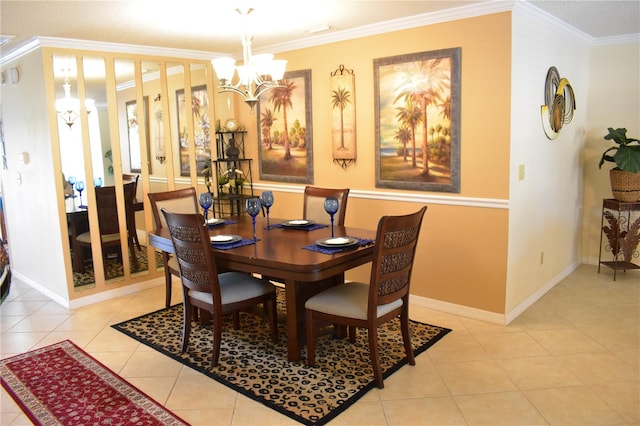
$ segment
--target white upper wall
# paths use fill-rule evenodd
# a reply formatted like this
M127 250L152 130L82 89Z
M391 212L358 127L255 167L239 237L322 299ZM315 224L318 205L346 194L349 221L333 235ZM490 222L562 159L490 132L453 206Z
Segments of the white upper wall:
M10 65L19 69L20 78L17 84L7 84L2 87L2 116L8 168L1 171L11 264L14 271L19 271L19 278L32 283L46 283L51 297L59 301L69 300L66 280L65 261L61 244L62 239L60 217L58 213L58 200L54 179L59 179L60 186L63 178L54 173L53 156L49 132L48 105L46 100L42 50L38 48ZM20 162L21 153L28 154L28 163Z
M509 244L506 302L505 312L517 314L519 309L526 307L527 300L578 262L580 258L580 241L582 192L582 174L580 156L585 130L588 93L589 43L578 35L531 13L520 13L517 9L512 16L512 73L511 90L512 102L511 121ZM568 79L575 93L576 109L572 121L564 126L556 140L548 140L543 130L540 110L544 102L544 91L547 72L552 65L558 69L560 76ZM524 180L519 179L519 168L524 168Z

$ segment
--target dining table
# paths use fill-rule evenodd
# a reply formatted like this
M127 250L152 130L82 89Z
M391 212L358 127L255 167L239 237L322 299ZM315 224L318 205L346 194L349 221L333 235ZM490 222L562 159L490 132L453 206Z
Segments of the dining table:
M301 350L305 340L305 302L314 295L332 286L344 284L346 271L372 261L376 231L351 227L335 226L334 235L342 241L349 240L348 245L335 247L326 243L332 236L331 226L312 222L307 226L305 221L270 218L271 226L267 229L265 218L258 217L255 236L251 217L243 215L216 219L217 224L208 226L209 233L213 241L233 237L241 240L233 244L219 244L211 242L219 271L230 270L256 274L284 284L288 361L301 360ZM159 250L175 253L169 231L166 227L157 229L148 234L149 244ZM293 223L305 223L294 227Z

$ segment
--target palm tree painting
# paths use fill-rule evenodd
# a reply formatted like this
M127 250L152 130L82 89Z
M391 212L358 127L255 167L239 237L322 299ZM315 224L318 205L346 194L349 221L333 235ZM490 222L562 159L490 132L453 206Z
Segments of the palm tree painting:
M355 78L353 70L347 70L342 64L338 69L331 73L330 84L330 96L332 115L332 153L333 161L345 168L350 164L355 162L357 157L356 140L355 105Z
M189 155L189 130L187 126L187 120L186 115L190 110L193 121L193 139L195 147L196 163L197 174L201 176L204 169L208 166L211 156L211 145L210 122L208 111L209 106L207 88L206 86L192 87L190 104L185 98L185 94L183 89L177 90L176 93L178 116L178 132L180 147L180 164L181 176L190 176Z
M459 192L460 124L460 48L441 50L374 59L374 67L376 114L376 186L380 187L448 192Z
M257 111L259 146L259 170L261 179L268 180L302 183L313 183L312 138L311 113L311 71L307 70L286 72L280 86L270 90L261 95Z

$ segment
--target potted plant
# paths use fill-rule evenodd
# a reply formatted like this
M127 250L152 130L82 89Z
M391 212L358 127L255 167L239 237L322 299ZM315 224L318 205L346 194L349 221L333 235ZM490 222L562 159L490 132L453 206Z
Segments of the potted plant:
M617 166L610 170L610 178L613 196L616 200L624 202L635 202L640 201L640 140L635 138L629 138L626 136L627 128L622 128L614 129L610 127L607 134L603 139L614 142L618 145L608 147L603 153L599 163L599 168L601 168L605 162L613 162Z

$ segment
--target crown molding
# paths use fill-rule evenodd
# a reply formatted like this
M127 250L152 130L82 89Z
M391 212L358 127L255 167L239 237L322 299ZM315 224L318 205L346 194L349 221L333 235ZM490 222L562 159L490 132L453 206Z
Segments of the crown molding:
M640 43L640 32L635 34L630 34L617 36L613 36L600 38L594 41L593 46L597 46L616 45L623 44Z
M556 17L540 9L526 1L516 1L514 5L513 12L521 15L530 18L540 21L581 40L591 45L597 39L579 30Z
M3 55L0 61L0 66L13 61L39 48L44 47L85 50L107 52L115 52L126 54L169 57L187 59L198 59L208 61L215 55L221 55L218 53L193 50L168 48L128 44L103 42L75 39L48 37L34 37L18 47Z
M367 25L352 29L332 32L289 42L275 44L253 49L257 53L265 52L278 53L354 39L424 26L491 14L512 11L515 1L510 1L496 1L479 3L435 12L431 12L387 21L375 24Z
M517 13L551 25L591 45L606 45L626 43L636 43L640 41L640 34L632 34L612 37L594 38L526 1L520 0L478 2L470 5L396 19L347 30L337 31L288 42L274 44L253 49L255 53L279 53L397 31L503 12ZM199 59L208 61L212 58L224 54L215 52L115 43L48 37L35 37L13 49L0 57L0 65L4 65L17 59L40 47L51 47L99 51L190 59Z

